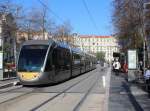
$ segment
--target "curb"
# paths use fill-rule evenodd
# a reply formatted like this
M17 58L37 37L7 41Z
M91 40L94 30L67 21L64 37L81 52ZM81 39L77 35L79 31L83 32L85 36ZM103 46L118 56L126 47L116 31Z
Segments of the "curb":
M106 86L106 90L105 97L106 95L105 103L105 107L104 105L105 111L109 111L109 98L110 94L109 96L110 87L111 73L111 67L109 67L108 70L106 77L107 81L105 82L107 82Z
M2 89L14 86L19 85L20 85L20 82L19 81L15 81L10 83L9 83L1 85L0 84L0 89Z

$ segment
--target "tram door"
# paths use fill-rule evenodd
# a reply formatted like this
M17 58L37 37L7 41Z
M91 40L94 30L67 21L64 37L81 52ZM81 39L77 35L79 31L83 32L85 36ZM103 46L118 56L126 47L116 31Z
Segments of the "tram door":
M54 66L55 74L55 81L59 81L67 79L71 77L71 73L70 69L71 71L71 67L70 63L71 65L70 61L71 63L70 58L70 50L65 48L59 47L58 47L54 49L52 55L52 65Z
M81 55L81 65L80 63L81 69L81 73L84 73L86 69L85 68L85 56L83 55Z
M80 74L81 72L81 57L78 53L74 52L71 54L73 54L72 57L72 75L75 76Z

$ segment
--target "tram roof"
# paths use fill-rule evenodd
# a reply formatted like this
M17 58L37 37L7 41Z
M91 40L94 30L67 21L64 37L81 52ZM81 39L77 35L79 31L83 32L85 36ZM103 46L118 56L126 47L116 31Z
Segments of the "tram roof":
M66 42L62 42L56 41L57 45L64 48L70 48L70 47Z
M72 51L76 52L83 53L79 48L72 48Z
M25 45L40 45L38 44L43 45L49 45L53 42L55 41L51 40L29 40L27 41L26 41L22 44Z

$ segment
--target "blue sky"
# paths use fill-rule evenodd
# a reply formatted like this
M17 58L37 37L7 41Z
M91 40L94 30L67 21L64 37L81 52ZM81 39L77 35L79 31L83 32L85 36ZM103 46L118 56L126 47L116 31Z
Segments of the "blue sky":
M95 28L92 23L86 10L82 1L83 0L40 0L47 4L47 6L51 9L64 21L70 21L71 24L73 28L73 32L76 32L80 34L87 34L106 35L111 35L113 32L113 30L111 22L112 8L111 4L112 0L85 0L88 7L98 28L98 29ZM41 7L41 4L37 1L39 0L14 0L14 2L21 4L28 10L29 9L32 7L36 8ZM62 23L61 22L58 18L51 13L49 13L52 19L58 24Z

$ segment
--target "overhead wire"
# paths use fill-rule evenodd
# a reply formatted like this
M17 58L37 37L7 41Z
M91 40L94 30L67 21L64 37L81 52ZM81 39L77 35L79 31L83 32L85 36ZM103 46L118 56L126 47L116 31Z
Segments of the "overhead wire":
M85 0L82 0L84 6L87 12L91 22L96 30L97 30L98 33L99 31L99 29L95 22L95 21L91 13ZM56 13L45 4L40 0L37 1L44 7L48 9L46 10L50 10L48 11L53 14L57 19L63 23L64 22L62 18L56 14Z
M87 4L85 0L82 0L84 6L87 12L91 22L97 31L98 32L99 32L99 28L98 28L92 15L90 12L90 11Z
M53 14L57 19L63 23L64 22L62 18L59 16L51 9L45 4L40 0L37 1L42 5L44 6L42 7L45 7L48 11L49 9L49 12Z

